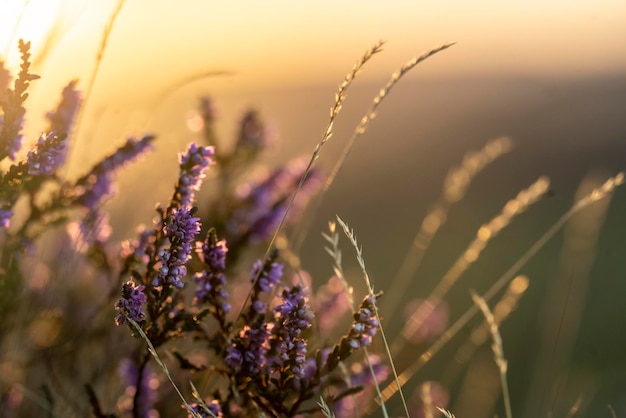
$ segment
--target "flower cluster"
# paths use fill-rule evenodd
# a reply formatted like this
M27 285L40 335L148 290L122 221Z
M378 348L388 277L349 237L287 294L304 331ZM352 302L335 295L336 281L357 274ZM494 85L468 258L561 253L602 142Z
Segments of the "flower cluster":
M140 322L144 319L146 315L141 306L146 303L147 299L144 293L145 286L141 285L136 285L132 279L122 285L122 296L115 304L115 309L120 313L115 317L115 322L118 326L127 323L127 317L137 322Z
M64 161L66 144L65 143L65 136L60 136L52 134L42 134L38 141L35 149L28 152L27 158L28 174L33 176L50 175L54 174Z
M267 367L267 352L269 348L269 338L271 334L266 323L261 323L258 327L253 328L246 324L238 335L228 347L224 362L237 373L241 373L241 376L257 375Z
M212 162L211 158L214 154L214 149L212 146L206 147L199 146L195 143L191 143L186 153L179 155L179 161L181 172L175 190L174 198L172 200L173 207L189 207L193 206L195 198L195 193L200 187L205 176L205 171Z
M201 417L204 418L224 418L220 404L215 400L210 400L212 401L201 403L203 404L193 403L190 405L193 411ZM188 416L191 417L191 415Z
M362 348L370 345L378 330L379 324L376 314L376 306L377 300L380 294L366 296L354 316L354 321L352 327L349 333L341 339L340 343L336 345L328 359L327 366L329 370L333 370L337 365L355 351Z
M151 135L128 139L126 143L88 168L77 180L69 181L62 176L73 127L82 99L74 80L65 87L54 111L47 112L48 128L31 149L25 151L21 162L6 162L7 169L0 174L0 227L4 229L0 254L0 272L11 273L5 287L36 295L30 299L47 303L36 290L43 288L51 277L64 277L69 268L76 270L76 291L54 302L60 307L27 329L42 330L30 341L22 368L31 363L49 367L47 356L40 356L41 350L54 346L56 337L94 341L63 359L54 359L55 374L76 372L76 358L87 358L96 346L107 352L106 357L85 362L90 376L101 376L101 382L88 382L86 395L93 416L115 416L106 411L115 409L118 416L149 417L159 413L167 417L181 411L178 404L168 410L168 385L161 386L152 356L165 347L179 367L168 367L176 380L188 378L187 374L215 373L216 386L202 387L188 413L194 417L295 416L311 410L313 396L328 388L331 394L344 389L333 362L345 361L352 352L370 343L377 326L370 314L373 301L363 305L338 355L322 338L312 343L314 317L306 281L282 283L285 267L276 248L252 264L261 243L266 245L281 223L287 229L321 185L321 174L301 159L270 169L257 171L258 157L270 146L272 132L256 110L244 112L232 147L222 146L215 134L216 113L211 98L202 98L200 109L204 146L193 142L178 157L179 171L170 200L158 206L151 225L139 228L136 237L120 245L112 241L112 229L105 203L113 193L116 172L151 149L156 138ZM0 160L16 159L20 146L28 83L38 77L29 73L29 44L20 43L23 65L12 89L0 90ZM48 230L58 233L58 259L23 272L18 254ZM212 194L196 198L209 166L216 165L211 184ZM99 397L103 382L119 382L118 398ZM15 300L0 294L0 313L15 311ZM132 331L119 334L128 339L109 338L113 322ZM15 410L28 416L42 413L19 401ZM55 328L54 315L67 315L78 319L63 323L63 329ZM109 311L106 325L99 320L102 305ZM63 396L51 390L51 405ZM0 87L9 87L0 68ZM29 209L13 217L20 210L20 198ZM87 286L92 286L90 298L82 295ZM0 362L12 365L12 359L1 357ZM50 382L20 382L31 386ZM150 351L139 337L149 339ZM89 414L84 410L76 411L76 416Z
M278 255L278 251L273 251L264 263L262 260L257 260L254 265L250 274L251 281L253 285L251 296L251 314L247 319L251 320L255 317L264 315L267 311L268 307L266 303L259 298L263 293L267 294L278 285L283 273L283 265L275 261Z
M224 329L226 320L225 315L230 312L231 306L228 302L228 293L226 289L226 277L225 273L226 265L226 255L228 251L225 240L217 240L216 232L212 228L207 236L206 240L202 243L198 242L196 250L205 268L201 271L195 274L194 279L197 284L193 304L198 306L206 304L213 310L213 313Z
M200 218L192 216L194 211L192 208L181 208L173 212L164 229L166 237L171 241L169 248L161 250L159 254L159 272L152 284L154 286L162 286L167 283L181 289L184 285L182 278L187 274L186 263L191 257L192 246L196 235L200 230Z
M310 308L305 299L303 289L296 285L293 289L285 288L282 294L282 304L274 308L276 316L276 321L279 325L277 330L273 332L272 345L275 352L275 361L273 367L278 369L282 381L287 380L291 375L298 379L302 379L305 373L304 372L307 349L307 341L301 337L302 332L312 326L311 322L314 316Z

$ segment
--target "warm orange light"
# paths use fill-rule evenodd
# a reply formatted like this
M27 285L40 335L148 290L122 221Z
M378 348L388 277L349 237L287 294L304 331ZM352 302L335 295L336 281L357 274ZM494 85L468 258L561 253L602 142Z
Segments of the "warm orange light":
M20 38L30 42L34 45L40 45L44 44L46 38L59 14L59 8L64 0L22 0L24 1L4 2L0 16L0 53L10 70L15 71L19 66L19 56L17 50L17 42Z

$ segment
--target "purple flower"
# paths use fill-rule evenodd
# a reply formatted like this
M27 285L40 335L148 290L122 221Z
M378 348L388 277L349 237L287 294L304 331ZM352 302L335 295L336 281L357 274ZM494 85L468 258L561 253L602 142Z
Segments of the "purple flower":
M135 322L139 322L144 319L146 314L141 307L147 300L146 296L143 292L145 286L142 285L136 286L132 279L131 279L122 286L122 297L115 302L115 309L120 313L115 317L115 322L118 326L126 323L127 321L126 317L133 319Z
M208 303L212 308L214 314L220 322L224 325L225 321L224 315L230 311L231 306L227 303L228 293L225 288L226 282L226 278L224 271L226 268L226 254L228 251L225 240L218 240L214 228L209 231L205 241L196 243L196 250L199 256L206 268L193 277L197 284L195 293L194 304L198 305L204 303Z
M179 154L180 173L178 182L175 189L174 197L172 200L172 208L179 207L192 206L195 200L195 193L199 188L205 176L205 171L212 162L211 158L214 154L214 146L203 147L191 142L185 154Z
M146 136L139 140L131 138L127 141L125 145L112 154L106 157L99 163L86 175L81 178L77 181L77 185L85 190L78 198L79 202L91 209L95 209L103 199L111 193L112 187L112 177L115 171L130 162L134 160L152 148L153 136Z
M257 260L254 265L251 272L251 280L253 287L250 302L250 312L246 319L251 321L255 317L263 316L267 311L268 308L266 303L260 300L261 294L270 292L280 281L282 274L283 266L275 261L278 255L277 251L274 249L264 264L261 260Z
M274 288L279 283L283 273L283 265L272 260L263 265L261 260L257 260L254 265L251 272L251 280L253 283L257 280L257 285L260 291L268 292Z
M285 288L282 294L282 303L274 308L278 328L273 333L270 343L273 349L272 367L278 371L283 381L292 375L298 379L305 377L307 341L299 337L302 331L310 327L313 314L308 305L303 291L298 285L291 289Z
M13 212L9 210L4 209L0 209L0 228L8 228L10 225L11 217L13 216Z
M52 133L41 135L34 150L28 152L27 157L28 173L33 176L48 175L52 175L61 166L64 161L66 144L66 136Z
M353 316L354 320L351 329L348 334L341 339L340 343L335 346L332 353L329 357L327 363L328 371L332 371L338 364L349 356L355 351L371 344L372 338L376 335L379 325L376 315L376 305L377 299L382 294L380 293L373 296L369 295L365 297L358 310Z
M203 418L222 418L223 416L222 409L220 405L217 400L213 400L208 402L204 401L202 405L195 403L190 404L191 408L193 409L195 413L199 414ZM187 417L191 417L190 413Z
M170 240L170 246L166 249L162 249L159 253L160 264L158 276L153 281L153 286L159 286L167 284L171 284L180 289L185 285L181 279L186 275L187 270L185 265L191 257L192 245L196 235L200 230L200 218L193 216L194 208L180 208L172 213L164 228L165 235Z
M266 367L267 360L266 356L269 346L268 341L270 334L267 324L261 323L258 328L252 328L246 324L238 336L234 338L232 343L227 349L225 360L224 360L227 365L243 377L247 373L257 374Z
M80 93L76 88L77 80L72 80L63 90L61 100L54 111L48 112L46 116L50 123L49 130L53 131L68 137L70 136L72 126L81 104L82 99Z

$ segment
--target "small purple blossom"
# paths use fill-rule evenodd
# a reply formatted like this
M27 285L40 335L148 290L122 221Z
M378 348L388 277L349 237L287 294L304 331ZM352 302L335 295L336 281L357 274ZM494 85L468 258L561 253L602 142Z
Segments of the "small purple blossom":
M34 149L28 152L27 157L28 173L33 176L50 175L54 174L64 161L66 144L66 136L52 133L41 135Z
M202 405L195 403L190 404L190 405L194 412L198 414L203 418L223 418L222 408L216 399L211 401L204 401ZM191 418L191 413L187 416Z
M194 208L181 208L174 211L170 217L164 228L165 235L170 240L170 246L166 249L162 249L159 253L160 264L158 276L153 280L153 286L160 286L166 284L170 284L180 289L184 286L182 279L187 274L186 263L191 258L192 244L196 235L200 230L200 218L193 216Z
M12 210L0 209L0 228L7 228L10 226L10 222L14 212L10 211Z
M114 153L106 157L92 169L89 173L78 180L77 185L85 190L79 197L79 201L90 209L96 208L103 199L111 194L112 188L112 177L115 171L130 162L136 159L152 148L153 136L146 136L141 139L130 138L125 145L121 147Z
M115 309L120 313L116 316L115 321L116 325L120 326L128 322L126 317L130 318L136 322L142 321L146 315L141 306L147 301L146 295L143 292L145 286L142 285L136 286L132 279L122 285L122 297L115 302Z
M199 188L205 176L205 171L212 162L211 158L214 154L214 146L209 146L205 147L199 146L195 143L191 143L185 154L179 154L180 173L173 200L173 207L177 207L192 206L195 200L195 193Z
M267 324L263 323L257 328L252 328L246 324L238 336L234 338L232 344L227 348L227 352L224 362L231 368L242 375L249 373L257 374L266 367L267 361L266 355L269 347L268 341L270 334Z
M215 315L223 326L225 323L224 315L230 311L231 305L227 303L228 297L228 293L225 288L226 282L226 277L224 273L226 266L226 254L228 251L225 240L217 240L215 230L211 229L209 232L205 241L196 243L196 250L201 260L207 268L195 274L194 279L197 284L194 301L193 303L197 305L205 303L209 304Z
M275 316L278 327L273 333L271 341L273 351L272 368L277 369L283 381L291 375L301 380L305 375L307 344L306 340L300 338L301 332L310 327L313 314L308 305L303 291L298 285L291 289L285 288L282 294L282 303L274 308Z
M327 367L329 371L334 370L338 363L345 359L357 350L370 345L374 336L375 336L379 327L379 323L376 314L376 305L377 299L382 293L374 295L369 295L365 297L358 310L353 316L354 320L351 329L348 334L341 339L340 343L335 346L332 353L328 358Z
M268 310L267 304L260 299L261 294L270 292L281 280L283 267L282 264L275 262L278 254L274 249L264 264L261 259L256 261L251 271L251 280L253 286L250 303L251 303L251 316L246 319L250 320L256 316L263 316Z
M283 273L283 265L273 261L268 262L265 266L262 264L262 260L257 260L253 266L251 273L251 281L253 282L257 279L257 285L261 291L268 292L274 288L279 283Z

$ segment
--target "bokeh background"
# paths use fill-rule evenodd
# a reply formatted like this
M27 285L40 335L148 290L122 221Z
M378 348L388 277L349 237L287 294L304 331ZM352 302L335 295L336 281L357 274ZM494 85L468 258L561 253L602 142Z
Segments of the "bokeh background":
M265 2L150 1L0 0L0 50L10 68L18 68L17 39L32 40L34 72L44 77L32 85L26 134L34 139L45 124L44 113L56 102L61 88L73 79L90 92L79 128L74 134L67 176L76 176L129 136L151 131L159 136L154 154L120 174L119 197L110 203L115 240L131 237L136 224L149 222L155 202L167 200L176 175L176 153L197 137L187 126L200 96L211 95L218 109L217 133L228 144L245 109L255 107L274 128L280 139L264 159L271 165L312 151L324 131L336 87L365 49L380 39L387 40L383 53L374 57L351 89L333 136L318 163L328 171L371 101L393 71L410 58L447 41L459 43L419 66L391 92L366 134L360 138L330 191L313 217L313 225L301 252L302 264L320 284L333 272L320 233L337 213L355 228L373 281L378 289L387 290L423 219L440 194L445 174L471 150L479 149L488 140L505 135L512 138L516 147L476 178L464 200L454 207L399 306L428 293L475 235L477 229L500 211L504 203L543 174L552 180L552 194L517 219L495 240L449 294L450 318L458 318L472 303L467 289L485 290L573 204L578 188L600 183L626 167L626 4L621 1L498 1L382 2L369 1ZM567 416L573 405L579 405L578 416L611 417L610 404L619 417L626 413L626 314L623 308L626 297L626 192L618 189L608 206L595 208L595 217L579 218L579 235L574 224L556 237L522 270L531 282L516 312L501 326L515 416ZM450 406L459 416L484 417L503 415L490 348L486 345L449 389L459 394ZM468 336L469 327L412 380L440 380L453 361L456 346ZM358 292L363 289L349 246L343 255ZM422 348L413 347L398 358L400 365L409 364ZM404 320L397 318L385 326L391 336L397 335ZM107 30L107 44L98 66L97 55ZM559 393L555 401L544 393Z

